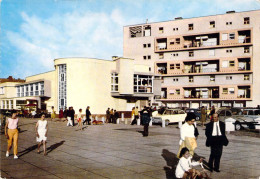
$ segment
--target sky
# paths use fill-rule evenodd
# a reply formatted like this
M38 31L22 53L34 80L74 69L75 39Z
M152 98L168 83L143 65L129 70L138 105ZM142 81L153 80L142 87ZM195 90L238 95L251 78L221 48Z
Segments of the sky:
M123 26L145 23L147 18L149 22L167 21L179 17L187 18L221 14L223 14L230 10L234 10L237 12L260 9L260 0L137 0L139 1L131 0L0 0L0 8L1 12L0 17L0 78L6 78L9 76L16 78L21 78L45 72L54 70L54 64L53 60L57 58L76 57L82 57L103 59L110 60L112 56L123 56Z

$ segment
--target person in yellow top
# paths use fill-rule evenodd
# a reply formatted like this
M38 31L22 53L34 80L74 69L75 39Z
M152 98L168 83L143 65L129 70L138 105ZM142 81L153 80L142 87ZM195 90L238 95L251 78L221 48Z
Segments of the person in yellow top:
M56 112L54 111L54 107L52 106L51 121L53 119L54 120L56 116Z
M135 107L134 112L134 119L131 124L132 125L137 124L137 120L139 117L139 112L138 107Z

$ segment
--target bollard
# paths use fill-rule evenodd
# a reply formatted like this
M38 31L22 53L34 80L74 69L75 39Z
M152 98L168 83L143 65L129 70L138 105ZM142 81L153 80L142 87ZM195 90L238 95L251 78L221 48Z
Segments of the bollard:
M165 128L165 120L162 120L162 127Z
M102 119L103 125L105 122L105 118L103 116Z
M149 126L152 126L152 117L149 123Z
M121 113L121 121L124 121L124 113Z
M137 125L140 125L140 118L138 118L137 121Z
M182 121L179 121L178 124L179 130L182 126Z
M117 118L116 123L117 124L119 124L119 118Z

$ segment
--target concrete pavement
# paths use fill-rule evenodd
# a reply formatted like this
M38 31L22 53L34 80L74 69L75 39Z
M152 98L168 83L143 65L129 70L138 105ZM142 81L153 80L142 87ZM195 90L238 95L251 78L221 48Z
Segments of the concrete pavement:
M0 166L2 178L35 178L39 179L58 178L87 178L100 179L104 178L127 179L174 178L175 167L178 161L176 157L179 145L179 130L176 125L171 125L164 128L157 125L149 128L149 137L143 137L141 132L143 128L142 126L119 124L92 125L87 127L84 125L85 129L81 131L75 127L66 127L66 122L49 122L49 128L47 148L48 155L44 157L42 151L39 155L36 151L35 127L36 119L22 119L19 124L21 129L19 136L18 153L19 159L15 160L11 154L7 159L5 155L7 143L2 129L1 134L1 164ZM231 134L227 135L230 142L228 146L224 148L220 166L221 173L210 173L212 178L232 179L246 179L250 178L255 179L259 178L260 174L260 142L259 138L246 136L237 136ZM208 161L210 150L205 145L205 137L203 128L199 127L198 147L194 152L199 156L204 157Z

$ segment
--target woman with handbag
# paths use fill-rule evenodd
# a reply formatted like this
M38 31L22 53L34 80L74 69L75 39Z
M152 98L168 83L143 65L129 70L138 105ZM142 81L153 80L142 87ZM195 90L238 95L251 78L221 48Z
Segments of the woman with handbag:
M12 117L7 119L7 121L5 127L5 135L8 140L8 144L7 148L6 157L9 157L9 153L13 142L14 159L18 159L17 152L18 154L18 134L19 132L17 128L18 128L18 123L19 119L16 117L17 113L16 112L12 112Z

